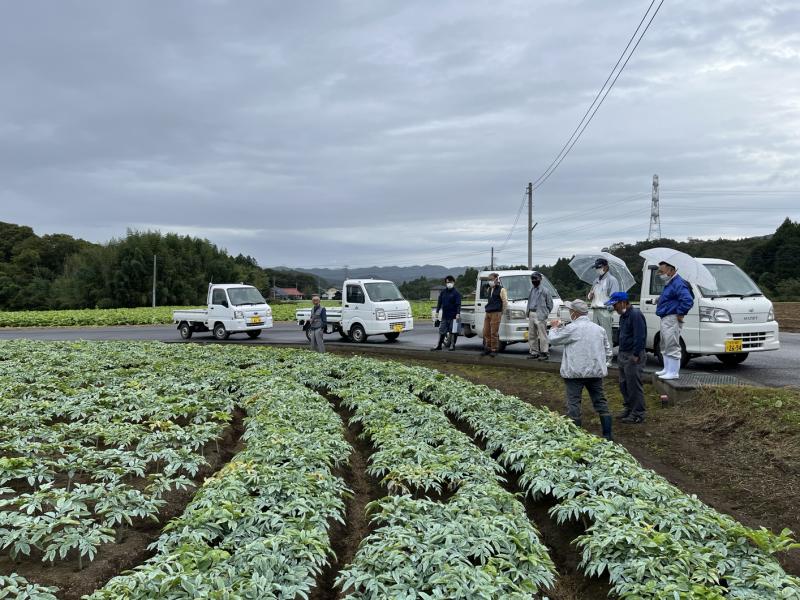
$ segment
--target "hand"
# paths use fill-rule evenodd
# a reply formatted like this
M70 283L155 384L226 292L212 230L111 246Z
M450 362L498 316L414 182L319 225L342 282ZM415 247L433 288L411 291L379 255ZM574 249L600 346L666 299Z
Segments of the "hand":
M592 291L591 291L587 294L587 298L590 300L592 300L594 296L594 292Z
M684 322L684 316L682 315L677 315L677 320L682 323Z
M457 314L455 317L456 320L460 320L461 317L460 314Z
M641 356L637 355L632 358L632 362L635 364L638 364L640 361L640 357Z

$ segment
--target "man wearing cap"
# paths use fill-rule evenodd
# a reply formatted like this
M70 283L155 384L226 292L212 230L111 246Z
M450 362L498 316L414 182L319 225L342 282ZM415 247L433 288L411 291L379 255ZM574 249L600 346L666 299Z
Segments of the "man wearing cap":
M656 315L661 318L660 327L660 347L665 368L655 374L660 378L666 380L679 379L679 374L681 362L681 352L680 339L685 315L690 311L694 303L694 297L688 283L677 274L677 269L672 265L663 261L659 263L658 276L665 284L657 302Z
M581 412L581 401L583 389L587 389L594 408L600 418L603 436L608 440L612 440L612 418L609 411L603 388L603 379L607 374L607 364L612 355L611 345L602 327L589 320L588 315L589 308L583 300L578 299L564 304L569 309L571 322L564 326L558 319L553 322L548 336L550 345L564 345L560 373L565 382L567 399L567 414L579 427L582 423Z
M500 282L499 273L491 273L488 277L487 300L485 306L483 334L484 342L484 350L482 354L495 357L499 347L499 329L503 314L507 307L507 293Z
M608 304L620 315L619 324L619 349L618 360L620 389L623 399L624 410L618 417L623 423L634 424L643 423L645 415L644 394L642 381L643 369L646 362L646 353L645 346L647 329L645 317L638 308L633 307L630 303L628 293L620 291L611 295Z
M529 352L529 359L549 360L549 347L547 335L546 321L553 307L552 297L545 287L541 285L542 281L542 274L535 270L531 275L532 288L529 294L527 309L527 314L529 322L528 332Z
M460 293L455 287L455 277L449 274L445 279L445 289L441 291L438 297L436 309L437 321L439 324L439 339L437 345L430 350L435 351L440 351L448 333L451 335L450 341L449 350L454 352L458 335L458 330L462 300Z
M609 271L609 262L603 257L596 259L594 265L597 276L588 295L588 299L591 301L592 315L592 321L602 327L605 331L609 341L613 346L612 321L612 315L613 309L606 304L613 293L620 291L620 286L618 280Z

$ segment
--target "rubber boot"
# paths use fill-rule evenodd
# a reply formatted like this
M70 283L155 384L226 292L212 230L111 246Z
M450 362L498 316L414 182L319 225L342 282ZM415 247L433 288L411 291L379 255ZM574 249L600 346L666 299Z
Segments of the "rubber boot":
M451 334L451 343L449 349L449 351L454 351L456 346L456 343L458 336L457 334Z
M602 435L606 440L613 441L612 432L612 415L601 415L600 418L602 430Z
M679 379L680 362L679 358L668 357L664 357L665 362L668 366L667 365L666 371L663 375L659 376L659 379L664 380L672 380Z
M432 348L431 347L431 351L441 351L444 342L445 336L440 334L438 342L436 347Z

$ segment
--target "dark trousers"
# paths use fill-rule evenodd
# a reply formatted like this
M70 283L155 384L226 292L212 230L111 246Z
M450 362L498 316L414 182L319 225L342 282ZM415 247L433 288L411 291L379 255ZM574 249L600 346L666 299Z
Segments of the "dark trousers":
M618 355L619 381L620 390L623 397L624 408L633 416L643 418L645 413L644 394L642 379L644 365L646 362L646 351L640 353L638 363L633 361L634 353L620 351Z
M581 402L583 389L586 388L591 400L595 412L602 417L610 415L604 392L602 378L599 377L595 378L565 378L566 391L567 397L567 414L576 424L581 425Z

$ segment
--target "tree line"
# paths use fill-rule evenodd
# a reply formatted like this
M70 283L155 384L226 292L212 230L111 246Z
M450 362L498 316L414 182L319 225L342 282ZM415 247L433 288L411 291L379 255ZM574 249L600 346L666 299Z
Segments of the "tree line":
M152 299L153 256L156 256L156 293L158 305L200 305L205 303L208 282L244 282L257 287L267 298L272 285L297 286L306 294L316 292L320 283L315 276L304 273L261 268L253 257L241 255L233 256L206 239L155 232L128 231L124 238L114 239L106 244L95 244L63 234L37 236L30 227L0 222L0 310L37 310L46 309L134 307L151 305Z

